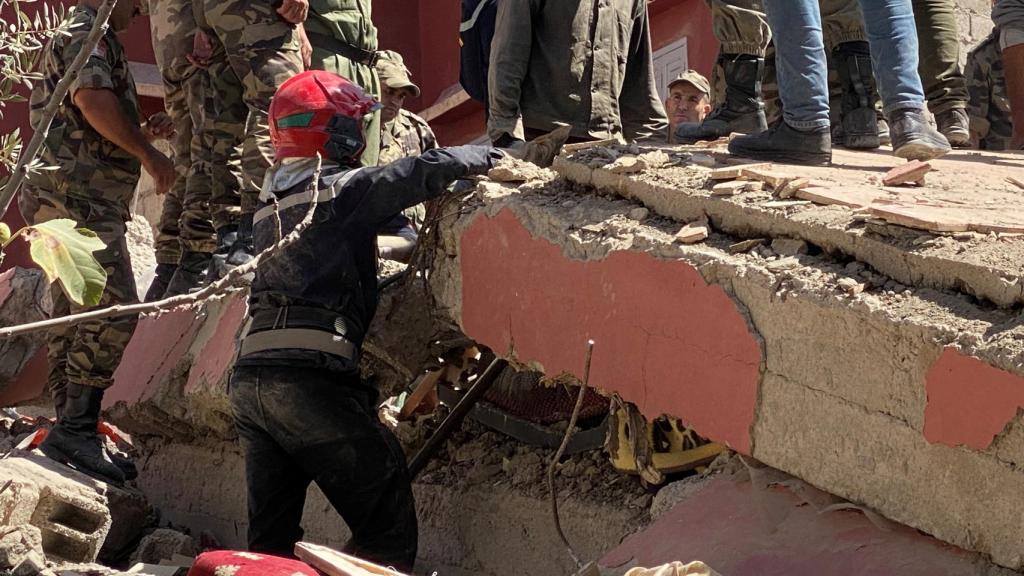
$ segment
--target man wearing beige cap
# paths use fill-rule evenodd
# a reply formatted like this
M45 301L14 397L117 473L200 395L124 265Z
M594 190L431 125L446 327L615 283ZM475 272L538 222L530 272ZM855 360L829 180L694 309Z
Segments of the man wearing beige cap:
M427 151L438 147L435 136L427 122L415 114L402 108L407 97L419 97L420 88L413 82L400 54L390 50L380 52L376 67L381 86L381 139L379 165L384 165L406 157L418 156ZM406 262L415 244L418 231L425 217L425 210L422 204L405 211L386 224L379 232L378 241L379 254L383 258Z
M677 76L668 86L669 94L665 101L665 107L669 121L669 143L673 142L676 128L683 123L700 123L711 110L710 95L710 83L706 78L695 70L689 69Z

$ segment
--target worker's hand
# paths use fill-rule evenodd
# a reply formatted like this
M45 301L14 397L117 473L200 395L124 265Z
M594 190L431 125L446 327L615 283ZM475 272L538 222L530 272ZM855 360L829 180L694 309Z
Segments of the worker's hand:
M172 161L162 153L154 148L151 148L150 152L143 162L143 167L154 179L157 194L162 195L168 192L175 181L176 175L175 169Z
M554 130L529 142L506 150L509 155L532 163L541 167L550 167L570 135L571 126L560 126Z
M301 24L306 20L308 9L308 0L283 0L281 6L277 9L277 13L286 21L292 24Z
M300 42L300 53L302 58L304 69L307 70L311 69L312 57L312 47L304 28L303 24L299 24L296 31L298 33Z
M209 65L209 61L212 56L213 48L213 43L207 34L202 29L197 29L194 35L193 46L193 51L185 57L194 65L201 68L205 68Z
M170 118L166 113L161 112L150 116L146 123L142 128L144 134L149 142L161 139L168 139L174 135L175 131L173 123Z

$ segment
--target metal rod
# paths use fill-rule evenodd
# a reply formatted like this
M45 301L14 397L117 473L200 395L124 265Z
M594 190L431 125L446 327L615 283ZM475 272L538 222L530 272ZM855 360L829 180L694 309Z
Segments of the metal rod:
M423 469L429 460L437 450L460 425L462 421L476 403L489 389L508 362L503 359L495 358L488 366L478 379L463 396L423 447L415 455L408 465L410 478L415 478Z

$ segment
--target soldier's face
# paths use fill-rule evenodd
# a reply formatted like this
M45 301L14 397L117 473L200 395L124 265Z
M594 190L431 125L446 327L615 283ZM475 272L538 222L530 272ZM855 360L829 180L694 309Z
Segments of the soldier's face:
M381 118L383 122L389 122L395 118L404 105L404 101L410 92L406 89L396 89L386 86L382 86L381 101L382 108L381 113Z
M665 104L666 111L669 118L670 124L673 128L679 124L689 122L695 123L702 121L710 111L711 107L706 95L694 86L685 82L679 82L671 88L670 95Z
M140 0L120 0L115 6L109 18L110 25L114 31L118 32L126 30L132 22L133 18L141 12L141 5Z

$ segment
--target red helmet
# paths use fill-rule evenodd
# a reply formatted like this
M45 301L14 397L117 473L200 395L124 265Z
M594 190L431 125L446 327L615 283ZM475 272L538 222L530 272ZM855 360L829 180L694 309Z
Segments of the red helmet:
M360 88L346 79L330 72L316 70L303 72L285 81L278 89L271 102L269 110L271 140L275 150L275 159L321 156L326 159L342 163L355 163L365 148L362 120L363 116L379 108L379 103Z

